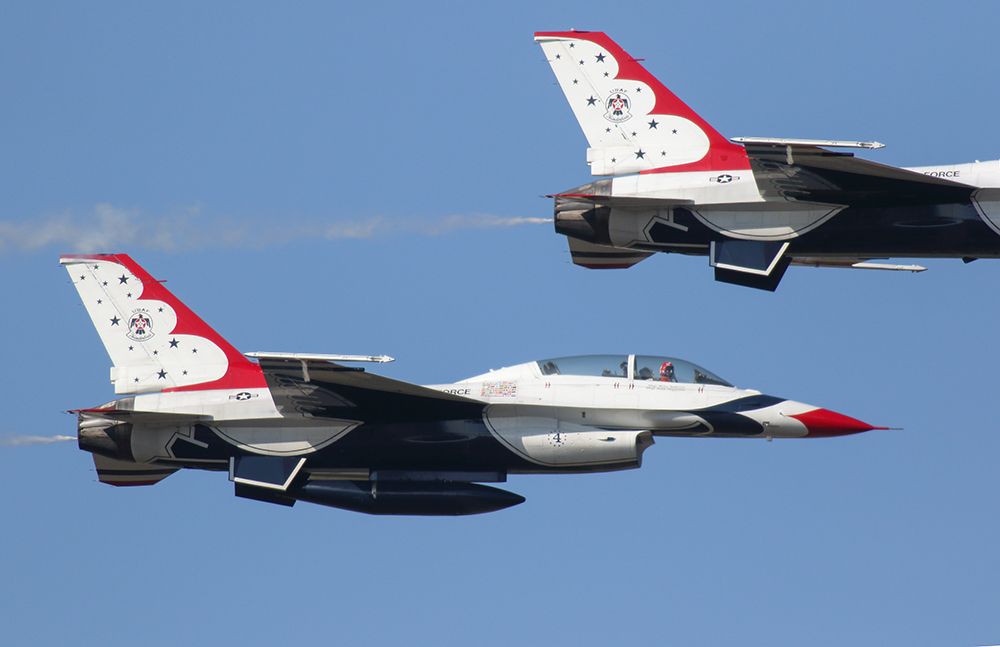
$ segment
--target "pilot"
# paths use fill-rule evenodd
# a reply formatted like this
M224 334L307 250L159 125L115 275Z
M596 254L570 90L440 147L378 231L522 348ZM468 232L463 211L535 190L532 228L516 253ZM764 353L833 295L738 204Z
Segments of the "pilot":
M672 382L676 381L675 378L674 367L671 361L665 361L661 364L659 373L660 373L659 381L664 382Z

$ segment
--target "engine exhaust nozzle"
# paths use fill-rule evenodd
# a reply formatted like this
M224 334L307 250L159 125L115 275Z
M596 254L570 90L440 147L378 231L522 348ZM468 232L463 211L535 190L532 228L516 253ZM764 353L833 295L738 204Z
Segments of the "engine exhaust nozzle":
M556 198L554 212L555 229L557 233L573 238L596 244L611 245L609 223L611 212L610 207L595 205L594 203L562 198Z
M132 424L101 418L81 418L78 427L78 446L82 450L111 458L128 461L135 461L131 446Z

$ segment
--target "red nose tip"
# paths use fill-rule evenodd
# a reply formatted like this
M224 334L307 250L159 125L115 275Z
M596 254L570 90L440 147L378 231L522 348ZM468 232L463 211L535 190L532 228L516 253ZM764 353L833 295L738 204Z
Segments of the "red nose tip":
M851 417L827 409L819 408L812 411L789 416L805 424L809 437L824 437L846 435L878 429L887 429L883 427L877 427Z

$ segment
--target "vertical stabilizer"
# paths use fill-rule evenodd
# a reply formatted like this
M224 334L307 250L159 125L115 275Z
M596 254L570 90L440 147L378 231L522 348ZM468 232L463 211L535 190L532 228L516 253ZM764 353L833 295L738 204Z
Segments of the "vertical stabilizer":
M251 362L127 255L121 254L66 255L59 260L65 267L112 361L111 379L118 394L149 392L233 388L266 388L266 383L258 366Z
M564 32L539 32L535 34L589 143L587 159L594 175L620 175L638 173L738 170L749 169L749 162L743 147L730 142L647 71L640 63L602 32L568 31Z

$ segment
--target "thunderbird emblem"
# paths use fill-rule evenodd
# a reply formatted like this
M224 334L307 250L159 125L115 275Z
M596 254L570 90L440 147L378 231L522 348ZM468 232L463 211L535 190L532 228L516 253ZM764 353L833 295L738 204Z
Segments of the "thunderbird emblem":
M631 118L630 107L630 101L627 94L622 90L614 90L605 103L607 111L604 116L607 120L617 123L624 122Z
M152 321L146 310L135 310L128 321L126 336L133 341L144 342L152 338L154 334L152 327Z

